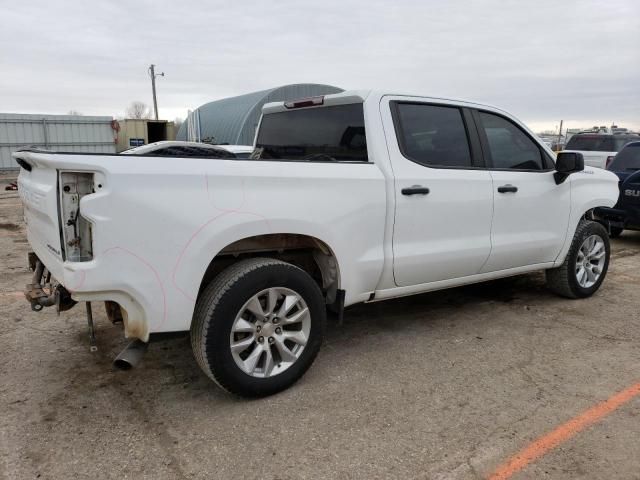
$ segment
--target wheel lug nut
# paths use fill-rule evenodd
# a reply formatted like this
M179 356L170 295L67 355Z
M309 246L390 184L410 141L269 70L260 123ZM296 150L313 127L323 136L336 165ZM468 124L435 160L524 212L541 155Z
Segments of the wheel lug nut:
M279 319L276 317L274 317L272 321L272 323L276 324L279 323Z
M258 336L258 341L259 343L263 343L264 341L264 337L260 336L259 338Z
M269 337L268 341L269 341L270 344L273 344L274 343L274 339L273 337Z
M279 327L278 328L277 327L275 331L277 334L281 334L282 333L282 329Z
M256 328L256 331L259 332L261 331L261 327L259 324Z

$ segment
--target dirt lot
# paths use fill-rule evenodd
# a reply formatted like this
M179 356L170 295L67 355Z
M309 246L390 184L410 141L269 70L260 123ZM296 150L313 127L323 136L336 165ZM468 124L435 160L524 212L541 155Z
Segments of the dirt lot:
M26 267L26 244L17 194L3 191L7 178L2 176L0 199L0 323L0 477L4 479L179 479L259 479L378 478L459 479L485 478L533 441L560 426L559 442L533 445L544 455L519 469L512 478L640 479L640 395L630 394L613 409L608 403L598 411L611 412L598 421L591 410L587 428L572 436L577 424L565 424L591 407L640 382L640 233L626 233L613 243L612 266L603 288L591 299L579 301L560 299L545 291L542 274L538 274L349 309L343 326L330 325L325 345L310 372L292 389L264 400L246 401L224 394L199 371L185 337L153 344L140 368L129 372L113 371L111 361L126 343L119 328L108 324L101 305L95 304L99 350L90 354L83 308L77 307L57 318L55 311L32 312L19 292L31 278Z

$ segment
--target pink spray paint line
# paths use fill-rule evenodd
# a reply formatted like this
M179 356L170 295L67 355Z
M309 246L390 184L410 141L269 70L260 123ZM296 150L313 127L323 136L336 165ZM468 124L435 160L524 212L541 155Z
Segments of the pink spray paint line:
M255 212L242 210L246 201L245 183L243 178L242 183L242 201L239 207L235 209L226 209L213 205L220 213L211 218L195 230L179 254L172 272L172 282L175 288L190 301L195 302L194 298L186 292L177 284L176 275L178 269L188 249L194 240L204 229L217 220L229 214L242 214L251 215L263 219L267 226L269 232L273 231L269 220L264 216ZM120 251L133 257L141 263L152 272L160 288L163 305L163 315L161 324L157 328L161 328L167 320L167 299L164 284L158 272L153 265L141 256L123 247L116 246L106 249L102 252L102 256L114 251ZM71 287L67 287L70 293L78 291L86 282L87 273L84 269L75 273L80 276L79 281ZM209 189L208 175L205 174L205 182L207 194L210 200Z
M77 275L80 275L80 279L76 284L71 287L72 286L68 286L64 287L71 293L74 293L80 289L84 284L86 280L86 272L85 270L82 270L74 272L74 280Z
M127 254L131 256L140 262L150 270L153 274L160 288L161 294L162 295L163 311L162 322L155 328L158 329L162 327L166 323L167 317L167 302L166 295L163 283L158 272L151 263L146 260L141 256L125 248L121 247L112 247L103 251L102 254L105 255L110 252L118 250Z
M172 274L172 282L174 287L188 299L191 301L196 301L188 293L181 289L176 280L176 273L189 246L199 233L209 225L215 221L219 218L231 213L227 211L219 214L209 220L199 227L191 236L179 254L173 269Z
M215 199L213 199L213 207L221 212L208 220L194 231L188 240L178 256L172 272L172 281L173 285L184 297L195 303L195 298L185 291L177 284L176 275L178 269L188 249L194 240L204 229L217 220L229 214L245 214L255 216L264 220L267 226L268 231L271 233L273 230L269 221L265 216L254 212L241 210L246 202L245 182L242 178L241 183L242 201L240 205L237 209L227 209L219 207L215 205ZM209 188L208 175L205 173L205 181L207 197L212 200L209 194Z
M102 251L101 256L116 251L120 251L133 257L141 263L152 272L160 288L163 306L163 313L162 322L155 328L161 328L167 320L167 306L166 295L163 283L158 272L149 262L139 255L123 247L111 247ZM74 277L80 275L80 280L72 286L67 286L65 287L71 294L76 293L83 287L86 282L87 274L86 270L81 270L74 273Z

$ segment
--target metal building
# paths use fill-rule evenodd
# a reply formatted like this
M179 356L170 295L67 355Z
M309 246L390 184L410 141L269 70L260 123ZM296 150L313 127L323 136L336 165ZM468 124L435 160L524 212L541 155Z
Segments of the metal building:
M137 119L125 119L117 121L117 149L118 153L130 148L165 140L175 140L175 127L174 122L165 120Z
M116 152L115 133L112 127L113 118L106 116L55 115L29 114L6 114L0 113L0 169L13 169L18 168L10 154L21 147L30 146L58 151L112 153Z
M266 103L278 101L293 100L305 97L338 93L344 90L334 86L318 84L291 84L270 89L210 102L199 107L190 116L191 121L183 123L177 135L177 140L191 140L222 144L249 145L253 144L255 132L261 113L262 106ZM191 132L188 136L189 123Z

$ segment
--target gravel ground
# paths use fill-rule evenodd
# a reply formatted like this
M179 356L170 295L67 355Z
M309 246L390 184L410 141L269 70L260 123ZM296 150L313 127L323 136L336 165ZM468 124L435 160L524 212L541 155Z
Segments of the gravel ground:
M621 390L640 381L640 325L638 287L640 283L640 233L628 232L614 242L610 272L600 292L589 300L569 301L546 292L542 273L348 309L343 327L331 323L324 347L310 372L293 388L264 400L245 401L223 393L198 370L186 337L154 343L140 367L130 372L114 371L110 363L126 343L119 328L110 325L100 304L94 304L99 350L90 354L83 307L58 315L54 311L32 312L19 292L29 280L21 208L16 193L3 191L9 177L0 177L0 323L0 478L7 479L372 479L405 478L430 479L482 479L533 440ZM640 479L640 396L523 469L512 478Z

